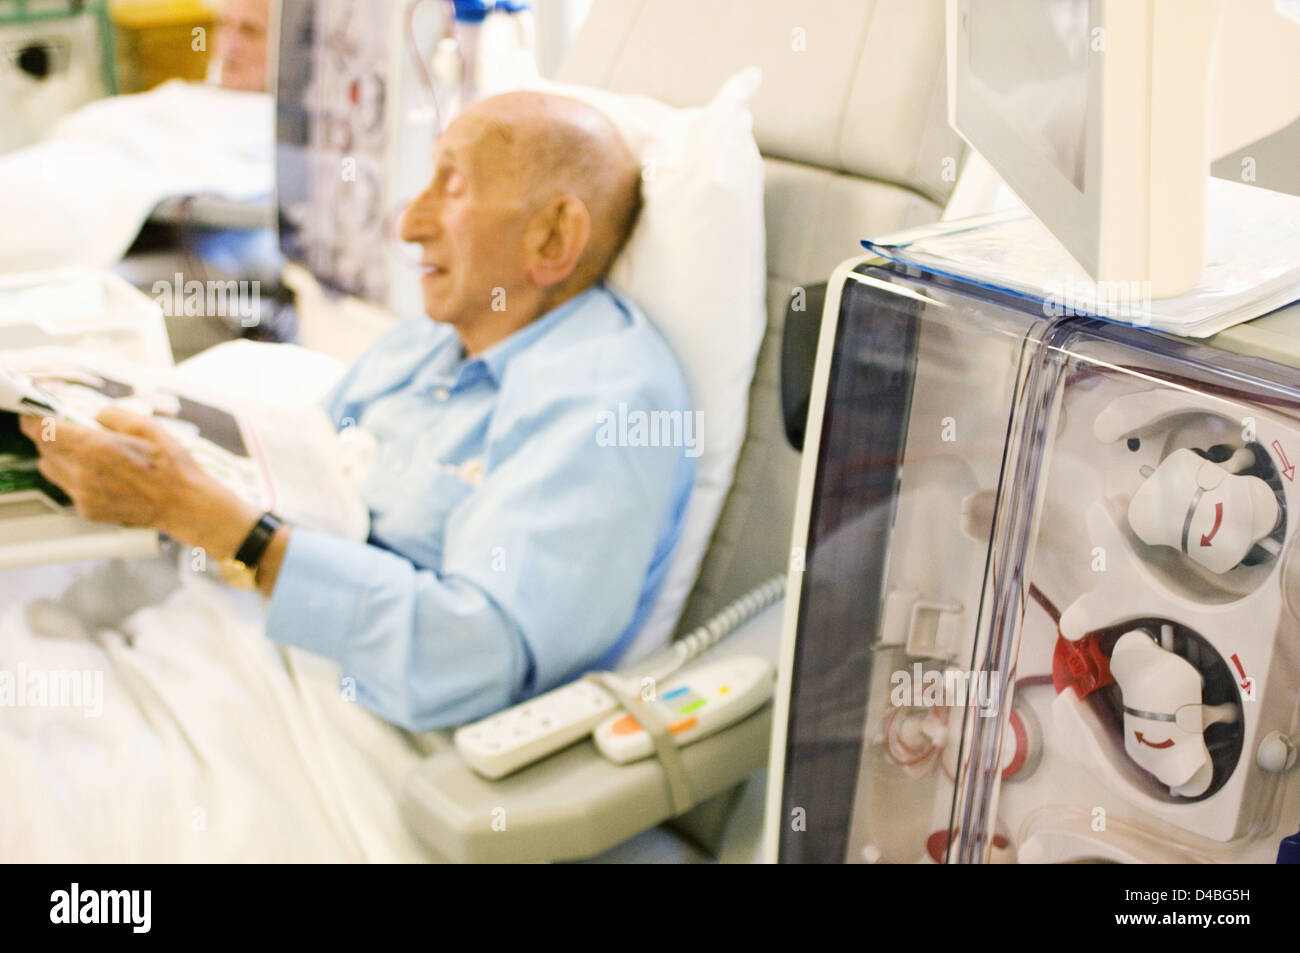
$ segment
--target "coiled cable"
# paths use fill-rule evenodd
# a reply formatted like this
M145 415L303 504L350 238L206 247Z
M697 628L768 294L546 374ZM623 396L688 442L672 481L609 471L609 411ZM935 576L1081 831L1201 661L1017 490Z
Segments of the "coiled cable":
M784 596L786 587L786 576L775 575L727 605L709 620L673 643L668 649L672 654L664 670L645 675L657 680L667 677L720 641L730 633Z

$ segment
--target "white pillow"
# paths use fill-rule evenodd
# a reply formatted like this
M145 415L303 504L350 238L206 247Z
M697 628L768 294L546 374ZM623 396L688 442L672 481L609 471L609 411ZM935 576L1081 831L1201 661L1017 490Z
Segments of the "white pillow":
M318 405L347 369L346 365L331 356L295 345L237 339L212 346L192 356L177 366L178 375L184 380L220 393L231 394L248 403L269 405L289 411L301 411Z
M766 328L763 169L747 105L762 79L759 69L750 66L724 83L709 105L681 110L650 98L552 82L537 83L537 89L581 100L603 111L615 124L643 165L643 210L638 225L612 269L608 284L641 307L675 352L684 369L696 411L702 412L703 436L693 493L682 535L652 614L619 662L628 663L663 647L670 639L694 582L731 483L747 427L749 392L758 351Z

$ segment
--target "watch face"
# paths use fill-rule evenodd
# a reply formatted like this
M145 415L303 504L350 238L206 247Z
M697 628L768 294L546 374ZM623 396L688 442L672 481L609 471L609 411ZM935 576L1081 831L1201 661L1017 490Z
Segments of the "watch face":
M251 590L256 588L256 571L236 559L222 559L219 564L220 572L227 583L233 587L241 589Z

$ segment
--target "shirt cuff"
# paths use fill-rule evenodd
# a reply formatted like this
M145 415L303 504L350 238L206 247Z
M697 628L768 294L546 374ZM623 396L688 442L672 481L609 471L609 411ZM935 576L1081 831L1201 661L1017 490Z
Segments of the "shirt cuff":
M348 635L352 628L372 564L368 545L342 539L299 527L293 527L270 601L266 629L267 635L276 642L297 647L337 660L341 659Z

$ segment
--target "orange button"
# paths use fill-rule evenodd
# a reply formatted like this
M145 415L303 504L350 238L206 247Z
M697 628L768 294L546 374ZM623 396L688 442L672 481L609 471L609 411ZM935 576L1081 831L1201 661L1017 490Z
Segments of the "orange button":
M692 716L669 725L669 729L672 734L677 734L696 726L698 722L696 716Z
M626 735L635 733L642 730L640 724L629 715L625 715L621 718L612 724L611 731L614 735Z

